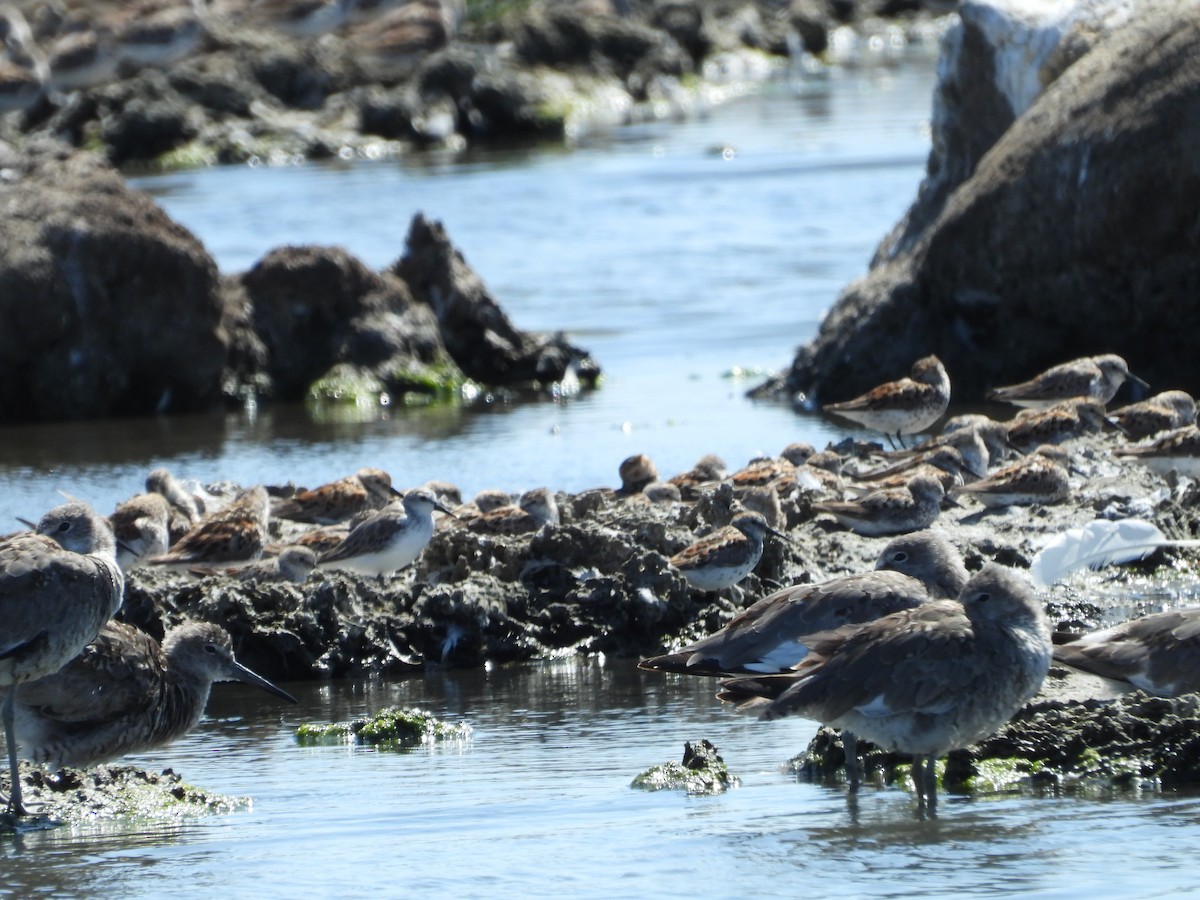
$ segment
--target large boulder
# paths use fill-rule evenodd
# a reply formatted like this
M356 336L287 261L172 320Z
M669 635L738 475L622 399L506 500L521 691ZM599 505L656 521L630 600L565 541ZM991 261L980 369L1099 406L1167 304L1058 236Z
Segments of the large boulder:
M0 421L28 421L206 409L218 401L226 348L216 266L198 239L172 220L147 196L128 188L118 174L97 158L53 145L25 154L0 151L0 323Z
M1122 353L1136 371L1156 386L1200 389L1200 374L1192 364L1193 335L1200 324L1200 230L1195 227L1200 185L1195 149L1200 133L1200 20L1194 0L1160 0L1142 5L1138 17L1080 39L1079 29L1063 31L1071 48L1033 55L1041 80L1058 75L1025 111L1019 106L1036 92L1015 75L1024 60L983 39L1008 32L977 27L1006 6L999 2L964 4L960 48L978 42L975 52L949 60L959 65L985 65L991 77L974 88L987 130L1002 132L988 150L983 140L955 137L964 151L950 158L935 139L935 163L958 165L957 173L934 167L910 218L883 246L868 276L846 288L812 342L799 351L790 371L758 392L807 393L809 402L851 395L906 372L915 357L937 352L952 374L956 400L977 400L990 385L1019 379L1069 357L1108 351ZM953 117L960 133L964 106Z

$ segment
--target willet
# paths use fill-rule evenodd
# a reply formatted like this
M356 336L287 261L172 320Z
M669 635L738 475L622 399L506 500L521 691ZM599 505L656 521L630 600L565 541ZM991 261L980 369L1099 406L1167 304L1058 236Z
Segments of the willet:
M861 736L888 750L914 756L913 774L919 801L932 810L936 805L935 760L951 750L964 748L994 733L1039 690L1050 665L1052 646L1046 616L1027 583L1011 571L991 563L968 581L957 601L934 601L889 615L859 627L814 636L806 643L812 652L789 674L734 678L723 682L718 697L769 719L798 714Z
M1127 378L1147 388L1147 382L1130 373L1126 361L1115 353L1076 359L1051 367L1028 381L1013 385L995 388L988 393L988 399L998 400L1033 409L1046 409L1066 400L1079 398L1095 401L1103 406L1109 403Z
M1160 696L1171 697L1200 690L1200 608L1187 608L1148 615L1108 628L1080 636L1054 647L1054 660L1097 675L1126 682L1146 692Z
M24 815L14 733L14 719L18 687L56 671L78 654L119 609L123 598L123 575L116 561L116 543L107 521L85 504L73 501L49 511L37 524L35 533L20 533L0 540L0 620L5 624L0 646L0 687L8 687L2 710L9 758L11 785L8 810L15 815Z
M332 568L364 574L381 576L405 567L415 560L432 538L434 528L432 514L435 509L451 515L452 510L426 489L414 489L405 493L403 500L390 504L364 520L333 548L320 555L318 565L323 568Z
M917 433L931 426L947 411L951 393L951 383L946 369L936 356L931 355L915 361L909 377L882 384L855 398L846 401L824 405L822 410L840 415L873 430L883 432L893 446L893 435L903 447L903 435Z
M810 653L805 641L815 635L851 625L857 625L937 599L956 599L969 577L957 549L934 531L922 531L892 539L877 558L875 571L838 577L819 584L803 584L785 588L757 601L718 631L675 652L644 660L639 666L651 670L717 677L791 672ZM848 780L853 789L859 781L854 734L843 732Z
M261 688L294 704L295 698L236 661L228 632L213 623L188 622L170 630L161 646L153 638L125 623L108 622L86 649L56 673L24 685L15 718L16 742L24 758L57 766L85 767L166 744L191 731L202 718L213 682L235 680Z

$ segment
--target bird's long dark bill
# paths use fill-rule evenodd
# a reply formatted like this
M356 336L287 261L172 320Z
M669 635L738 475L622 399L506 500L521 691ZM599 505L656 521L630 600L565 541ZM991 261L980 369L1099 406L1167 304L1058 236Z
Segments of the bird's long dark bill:
M298 700L290 694L241 664L235 662L230 673L231 677L243 683L254 686L273 694L293 704L298 704Z

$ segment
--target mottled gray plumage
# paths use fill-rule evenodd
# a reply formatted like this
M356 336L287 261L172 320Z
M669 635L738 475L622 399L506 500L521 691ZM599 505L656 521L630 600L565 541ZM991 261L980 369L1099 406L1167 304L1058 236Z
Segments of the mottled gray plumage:
M1127 682L1151 694L1172 697L1200 690L1200 608L1188 608L1148 615L1121 624L1084 635L1054 648L1054 658L1061 662L1104 677Z
M169 631L163 645L129 625L113 621L106 624L92 642L60 671L24 686L16 709L15 734L23 758L56 766L87 767L135 752L143 752L168 743L192 730L202 717L213 682L233 679L261 688L295 704L294 698L236 661L228 633L211 623L186 623Z
M860 626L817 635L808 642L812 651L791 674L728 679L717 696L768 719L799 715L863 736L885 749L912 754L919 797L931 807L937 802L933 763L940 756L990 736L1039 690L1049 667L1052 649L1046 616L1027 583L1011 571L991 563L970 579L957 601L934 601L892 614Z
M20 533L0 540L0 688L8 687L2 712L9 751L11 786L9 809L16 814L24 814L12 730L19 686L55 672L81 651L122 605L124 580L116 559L116 543L107 521L84 503L71 502L51 510L38 522L35 533Z

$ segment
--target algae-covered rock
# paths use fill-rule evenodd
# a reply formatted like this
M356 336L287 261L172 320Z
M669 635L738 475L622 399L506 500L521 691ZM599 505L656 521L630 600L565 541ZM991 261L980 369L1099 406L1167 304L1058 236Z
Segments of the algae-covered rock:
M651 791L668 789L685 791L689 794L717 794L740 785L740 780L729 772L728 768L714 745L705 738L695 743L686 742L681 763L670 762L652 767L637 775L630 786L635 788Z
M166 821L206 814L231 812L249 806L249 799L218 795L184 782L180 776L170 769L156 773L130 766L100 766L85 770L66 768L51 771L22 762L21 777L25 803L32 815L18 819L0 813L0 833L13 830L33 830L65 824L79 824L105 819L124 818L148 821ZM3 791L8 792L6 768Z
M371 717L326 725L304 724L297 729L296 740L303 745L333 744L351 742L380 747L400 748L440 740L466 740L471 734L471 727L465 723L450 724L439 720L431 714L414 708L387 707Z

